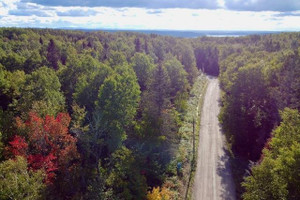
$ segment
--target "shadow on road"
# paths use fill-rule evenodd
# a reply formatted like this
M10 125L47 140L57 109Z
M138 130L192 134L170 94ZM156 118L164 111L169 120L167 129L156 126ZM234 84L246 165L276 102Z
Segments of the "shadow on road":
M221 199L228 200L234 200L236 199L235 196L236 195L234 190L232 187L233 183L231 182L232 180L231 168L230 166L229 153L227 149L226 148L222 148L225 153L223 156L219 157L218 162L217 169L217 173L221 178L221 193L220 195Z

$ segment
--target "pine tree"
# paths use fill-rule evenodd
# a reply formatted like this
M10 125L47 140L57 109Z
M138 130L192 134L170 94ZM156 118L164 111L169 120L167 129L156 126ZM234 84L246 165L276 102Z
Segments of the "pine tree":
M140 52L141 50L141 46L140 39L138 38L136 38L134 44L135 42L135 48L136 52Z
M153 99L155 105L158 109L158 114L161 115L162 110L166 107L169 101L169 91L170 81L166 70L165 67L160 64L159 65L155 71L154 73L154 77L153 81L151 85L150 92Z
M60 58L59 50L56 45L53 39L50 39L50 40L47 50L48 54L47 52L47 58L48 62L52 65L51 66L54 70L58 70L58 62Z

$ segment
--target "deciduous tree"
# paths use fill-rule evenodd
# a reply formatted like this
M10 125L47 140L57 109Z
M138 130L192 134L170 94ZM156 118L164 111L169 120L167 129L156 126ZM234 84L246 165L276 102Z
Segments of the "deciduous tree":
M26 200L35 199L42 199L45 192L46 186L43 182L44 178L44 174L42 170L32 171L28 169L28 165L26 159L23 157L18 156L16 159L10 159L1 163L0 164L0 199L6 200L11 199L22 199Z

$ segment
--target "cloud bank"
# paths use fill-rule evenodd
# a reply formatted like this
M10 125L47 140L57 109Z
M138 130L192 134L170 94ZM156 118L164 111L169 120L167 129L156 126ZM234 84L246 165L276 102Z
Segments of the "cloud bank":
M150 8L182 8L205 9L215 9L219 7L217 0L23 0L23 2L30 2L42 5L49 6L73 6L96 7L112 7L116 8L125 7Z
M159 29L192 30L296 30L300 31L300 9L298 0L272 0L216 0L212 1L206 0L192 0L188 1L168 0L127 0L104 0L102 1L88 0L5 0L0 0L0 26L32 27L65 28L69 27L78 28L109 29Z
M295 11L300 10L300 1L298 0L225 0L225 4L226 8L231 10L246 11L278 11L282 12L289 11Z
M26 3L30 2L46 6L60 6L65 7L72 6L95 7L111 7L115 8L126 7L149 8L149 9L168 8L179 8L202 9L216 9L223 8L223 3L226 9L240 11L279 11L283 12L288 11L293 11L300 10L300 0L21 0Z

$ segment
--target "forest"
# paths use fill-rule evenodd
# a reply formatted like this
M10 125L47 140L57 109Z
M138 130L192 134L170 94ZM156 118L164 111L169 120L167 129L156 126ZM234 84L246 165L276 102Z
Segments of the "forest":
M191 41L176 38L130 33L85 32L44 29L28 29L0 28L0 104L1 160L0 169L1 179L0 183L1 199L156 199L156 194L168 199L172 196L170 187L163 186L168 177L177 176L175 157L182 135L179 130L183 123L193 85L200 72L198 71Z
M225 133L233 155L232 168L235 177L237 191L239 196L246 200L261 199L298 199L300 195L299 180L299 172L300 163L297 145L299 145L300 127L299 121L300 97L300 57L299 50L300 33L284 33L279 35L250 36L246 37L241 44L234 44L233 53L220 62L220 86L222 90L222 97L221 101L222 107L219 117L224 133Z
M194 90L203 74L218 76L222 93L220 103L222 107L219 119L231 151L231 160L238 197L245 199L297 199L300 195L299 181L300 153L300 33L288 33L219 38L203 37L186 39L152 34L121 32L109 33L100 31L90 32L44 29L0 28L0 199L174 199L183 199L177 183L183 176L175 164L180 163L186 164L184 156L175 156L182 153L181 142L186 136L182 131L189 109L189 100L195 96Z

